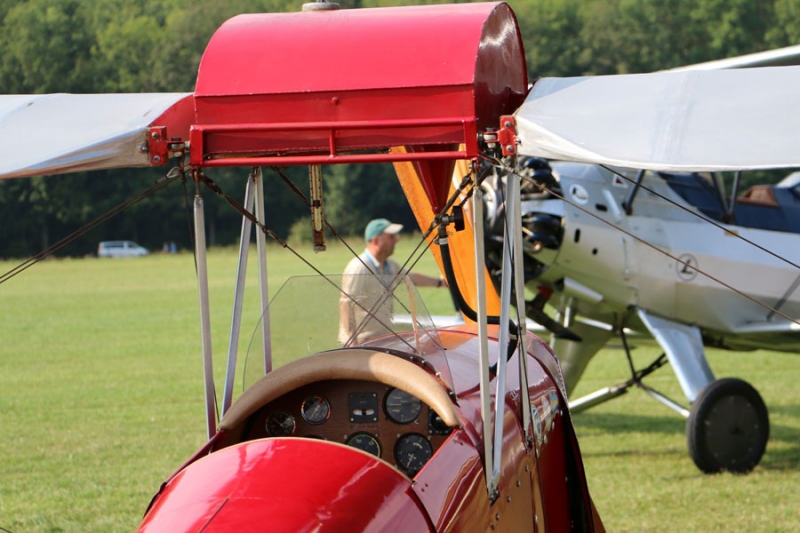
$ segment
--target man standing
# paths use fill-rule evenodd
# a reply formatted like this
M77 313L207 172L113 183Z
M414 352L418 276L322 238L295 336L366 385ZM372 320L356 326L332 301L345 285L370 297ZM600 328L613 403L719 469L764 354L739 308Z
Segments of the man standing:
M403 270L398 263L390 258L399 239L398 233L403 229L402 225L393 223L384 218L369 221L365 230L366 249L361 255L351 260L344 270L342 284L343 293L340 299L340 322L339 341L345 345L358 329L357 342L362 342L366 339L391 332L390 327L392 323L392 296L383 294L392 282L407 274L414 284L421 287L442 287L446 285L443 279ZM371 311L371 318L364 324L365 320Z

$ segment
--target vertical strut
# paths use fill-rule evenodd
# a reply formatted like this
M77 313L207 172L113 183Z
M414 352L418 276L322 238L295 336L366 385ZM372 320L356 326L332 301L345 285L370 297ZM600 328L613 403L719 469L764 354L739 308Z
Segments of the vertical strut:
M317 252L326 250L324 235L323 202L322 204L322 184L321 165L309 165L310 196L311 210L312 227L314 243L313 250Z
M506 210L503 237L502 262L500 299L500 315L497 370L496 379L494 430L494 469L492 476L491 488L496 489L499 483L500 469L502 462L503 427L506 391L507 357L509 342L509 319L510 313L512 272L511 263L511 233L512 229L509 224L510 215L508 206L514 199L509 199L506 203ZM482 219L475 224L482 225ZM511 180L509 175L507 181Z
M222 417L226 413L232 402L241 326L242 308L243 302L252 223L248 217L243 216L240 237L238 264L231 324L226 374L225 384L223 396ZM249 212L253 211L255 191L254 173L250 174L247 184L243 207Z
M523 431L529 444L533 439L531 421L531 407L529 394L527 350L526 343L527 338L524 291L524 259L522 239L522 229L520 197L520 178L514 173L510 173L508 177L507 196L507 212L511 223L512 245L512 250L514 265L514 284L516 299L516 306L518 317L518 337L519 371Z
M476 304L479 347L481 414L483 421L484 463L486 481L490 499L494 500L496 496L496 487L491 485L493 468L492 430L492 417L490 387L488 344L486 292L485 281L485 266L483 226L483 197L480 187L475 187L472 200L473 218L476 288Z
M203 361L207 423L208 438L212 438L216 431L216 403L214 387L212 350L211 345L210 318L206 248L203 201L199 191L199 182L195 178L196 188L194 204L195 246L197 261L197 271L201 326L201 334Z
M264 364L264 370L265 374L272 371L271 326L269 310L269 302L267 257L266 236L259 228L256 232L256 239L259 262L259 283L261 300L261 328ZM256 210L256 218L260 224L265 224L265 214L264 197L263 174L260 166L254 169L256 188L255 206Z

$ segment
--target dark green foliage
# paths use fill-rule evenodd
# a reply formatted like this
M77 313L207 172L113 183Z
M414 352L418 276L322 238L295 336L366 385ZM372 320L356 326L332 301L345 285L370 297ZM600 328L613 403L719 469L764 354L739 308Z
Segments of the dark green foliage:
M137 3L124 0L0 0L0 93L192 91L203 50L215 29L226 19L239 13L298 10L303 0L234 0L223 2L208 0L143 0ZM711 0L699 3L686 0L511 0L523 34L531 80L544 76L571 76L651 71L800 43L800 0ZM114 171L0 182L0 257L18 257L33 254L60 239L152 183L164 169ZM325 216L344 235L359 234L368 219L381 215L413 227L415 223L390 166L326 166L324 170ZM159 248L163 242L175 241L184 248L190 245L189 219L194 186L189 182L186 194L180 184L171 185L59 253L77 255L93 252L99 239L134 239L151 248ZM267 224L284 238L294 223L309 212L272 171L266 170ZM230 244L238 238L242 218L219 199L205 191L209 243ZM213 171L211 177L238 201L243 200L246 169ZM343 9L432 2L427 0L342 0ZM308 191L305 169L286 171L305 195Z

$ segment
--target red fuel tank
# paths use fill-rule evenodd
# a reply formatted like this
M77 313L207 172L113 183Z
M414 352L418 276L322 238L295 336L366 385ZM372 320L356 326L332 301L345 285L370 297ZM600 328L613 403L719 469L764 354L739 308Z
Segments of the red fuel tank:
M498 127L500 115L512 113L522 102L527 89L527 74L522 43L514 13L506 3L480 3L288 13L240 15L223 24L211 39L200 65L195 93L196 121L191 134L191 163L196 166L324 164L330 163L408 160L431 161L466 159L479 156L479 132ZM452 173L452 164L438 172L435 180L448 182ZM409 153L385 153L386 147L410 146ZM432 189L445 191L441 183Z

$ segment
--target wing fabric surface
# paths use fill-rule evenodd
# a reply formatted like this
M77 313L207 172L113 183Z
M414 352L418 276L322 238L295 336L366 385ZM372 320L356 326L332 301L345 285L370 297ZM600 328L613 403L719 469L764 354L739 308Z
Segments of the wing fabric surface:
M796 45L777 49L754 53L736 57L712 61L671 69L669 71L700 70L711 70L744 68L753 68L773 66L784 66L797 65L800 61L800 45Z
M148 94L88 94L0 95L0 179L111 168L149 165L149 155L141 150L148 126L184 99L191 97L191 93L152 93Z
M737 70L662 72L647 74L570 78L543 78L535 84L525 102L516 113L520 154L563 160L603 164L632 168L669 171L707 171L800 167L800 67L771 67Z

